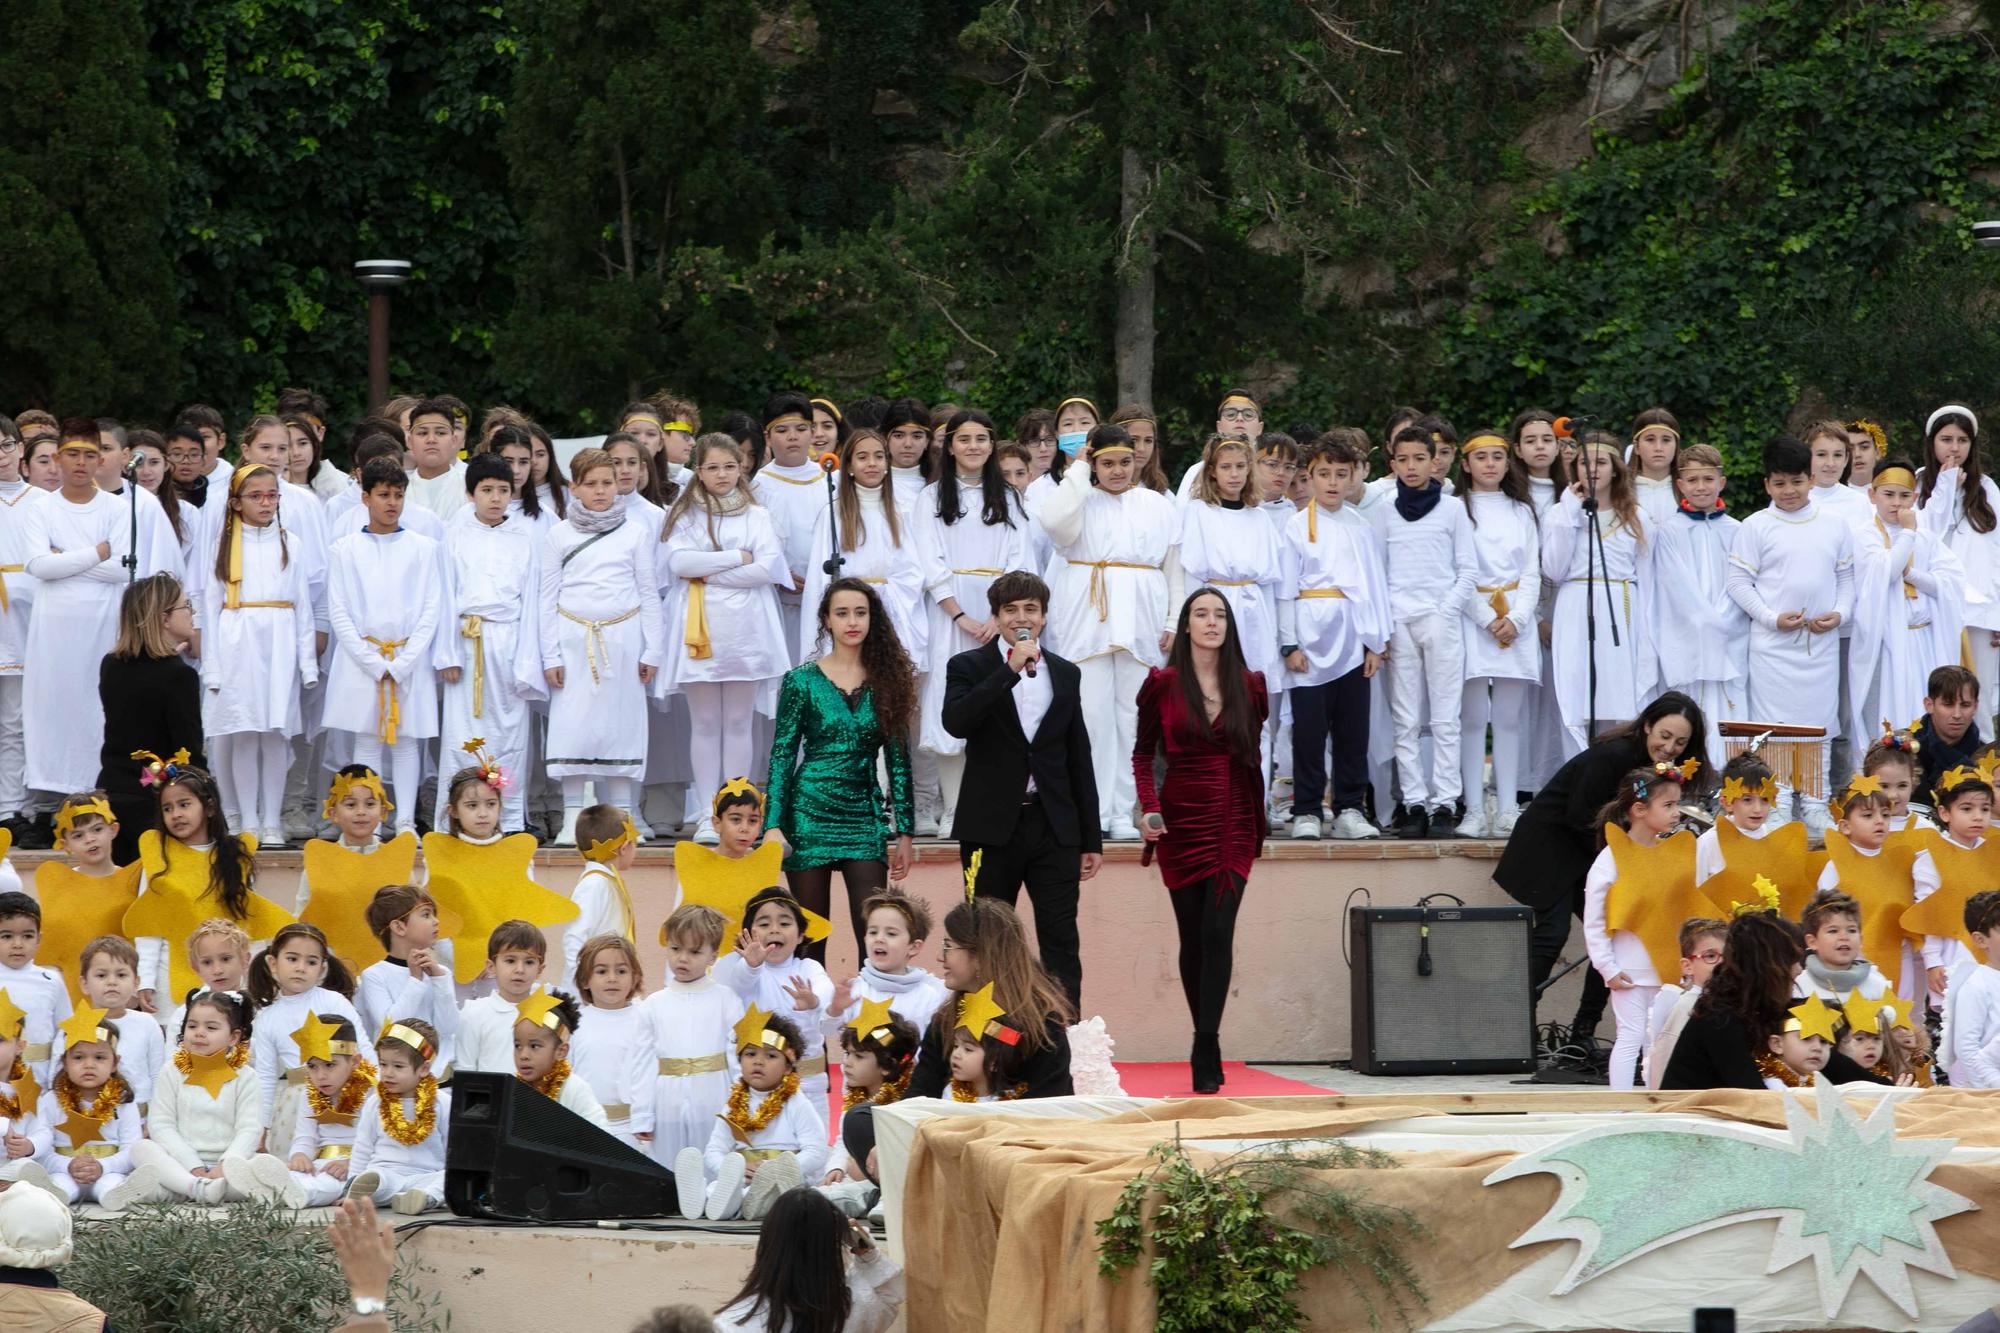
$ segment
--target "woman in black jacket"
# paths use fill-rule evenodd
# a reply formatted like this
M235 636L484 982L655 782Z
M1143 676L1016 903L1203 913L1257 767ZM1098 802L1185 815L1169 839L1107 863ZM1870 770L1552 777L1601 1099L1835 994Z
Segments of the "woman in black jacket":
M1795 996L1795 981L1806 957L1801 928L1769 911L1741 915L1732 922L1724 947L1724 955L1696 1002L1666 1064L1660 1083L1661 1090L1695 1090L1722 1087L1762 1090L1767 1086L1757 1061L1771 1034L1782 1031ZM1830 1082L1888 1082L1835 1050L1822 1071Z
M1668 691L1651 702L1634 722L1602 735L1593 745L1564 764L1521 814L1492 877L1512 898L1536 911L1529 978L1539 994L1571 934L1571 918L1582 919L1585 877L1601 846L1596 815L1614 794L1621 777L1631 769L1692 758L1702 762L1695 783L1707 783L1706 722L1696 701L1679 691ZM1573 1032L1594 1033L1607 1002L1608 990L1594 968L1586 967L1583 991Z
M111 653L101 660L98 688L105 717L98 784L106 793L120 826L112 856L119 865L136 860L138 836L155 823L156 797L139 783L144 764L131 756L142 749L169 759L180 749L187 749L191 766L204 768L199 673L178 655L194 635L192 608L178 580L166 573L134 581L127 589L121 604L119 634Z

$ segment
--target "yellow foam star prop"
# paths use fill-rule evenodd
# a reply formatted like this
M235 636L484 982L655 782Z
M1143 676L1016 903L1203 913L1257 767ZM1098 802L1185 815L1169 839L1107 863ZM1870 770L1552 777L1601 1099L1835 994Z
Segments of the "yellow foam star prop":
M1881 1012L1885 1006L1883 1000L1869 1000L1856 993L1852 993L1841 1006L1841 1012L1848 1027L1854 1031L1870 1034L1882 1033Z
M224 1088L237 1077L238 1070L228 1064L229 1050L225 1050L209 1055L199 1055L189 1052L190 1067L185 1077L186 1085L202 1087L213 1098L219 1098Z
M552 992L535 992L516 1005L517 1022L527 1022L560 1034L564 1025L559 1010L561 998Z
M525 833L510 835L493 844L477 845L436 831L423 837L423 848L430 875L427 887L440 906L440 932L452 924L455 978L461 985L475 980L484 968L487 940L494 928L504 921L520 918L542 928L566 923L579 915L577 905L568 897L536 884L528 874L538 844L533 836Z
M156 936L167 940L170 963L170 989L174 995L184 995L202 980L185 959L185 942L204 919L231 917L209 887L214 851L198 851L151 829L140 836L140 863L148 874L147 889L127 910L119 933L131 938ZM253 943L271 939L277 931L295 919L292 913L252 891L244 915L235 919ZM241 834L240 838L247 853L254 855L257 845L254 835Z
M418 842L414 833L406 831L369 853L358 852L334 842L316 838L306 841L303 851L305 881L310 885L310 898L301 920L321 928L333 953L357 973L387 956L380 939L368 929L365 911L375 892L384 886L412 883ZM446 933L441 919L440 934Z
M41 938L36 952L63 973L73 1005L83 1000L78 967L83 946L100 936L121 934L125 916L136 900L141 868L136 862L103 877L86 875L61 862L50 860L37 867L35 877L36 894L43 908Z
M976 1039L985 1036L988 1025L1006 1017L1006 1012L993 999L993 983L989 982L979 990L959 997L956 1027L966 1028Z
M886 1001L864 999L856 1016L844 1025L853 1031L858 1039L865 1041L875 1031L888 1025L893 1016L890 1004Z
M104 1021L107 1011L86 1004L74 1010L71 1016L57 1027L64 1037L63 1046L65 1050L76 1045L104 1040L104 1034L109 1030Z
M619 830L607 838L595 841L581 851L585 861L609 863L627 843L638 841L636 827L628 814Z
M20 1035L24 1030L26 1014L14 1001L6 989L0 989L0 1035L15 1037Z
M21 1077L13 1081L13 1085L17 1102L24 1110L38 1106L42 1090L38 1080L32 1069L25 1061L21 1061L23 1072Z
M1910 935L1958 939L1977 954L1978 949L1964 923L1965 904L1972 895L2000 883L2000 840L1989 836L1977 848L1967 849L1959 846L1934 829L1923 831L1939 878L1939 888L1901 913L1900 927Z
M309 1013L304 1023L290 1034L298 1047L300 1065L313 1059L331 1062L333 1055L331 1044L338 1029L337 1025L326 1022L316 1013Z
M1881 1008L1889 1009L1894 1013L1887 1026L1890 1030L1899 1027L1912 1030L1911 1015L1915 1002L1901 997L1893 993L1888 993L1878 1003Z
M1642 942L1659 976L1678 976L1680 952L1678 939L1681 924L1691 917L1714 917L1720 914L1707 889L1694 886L1695 836L1684 831L1650 846L1640 845L1614 824L1606 827L1606 840L1618 872L1606 901L1607 928L1631 932Z
M733 939L741 924L749 899L762 889L782 883L782 850L774 840L762 843L745 857L733 858L691 842L680 841L674 845L674 864L681 891L682 904L701 904L717 910L727 922L726 939ZM808 942L828 939L833 926L825 917L807 910L804 933ZM667 944L663 923L660 943Z
M1786 1024L1788 1032L1796 1023L1796 1031L1803 1037L1821 1036L1831 1045L1836 1039L1836 1020L1838 1011L1826 1005L1816 993L1790 1008L1791 1021Z
M102 1140L103 1130L107 1122L97 1120L78 1112L69 1115L57 1128L67 1137L70 1147L79 1148L90 1143Z
M1824 844L1829 862L1839 876L1839 889L1855 898L1861 909L1862 956L1874 962L1887 974L1894 977L1900 965L1904 941L1908 938L1901 921L1913 902L1912 870L1915 857L1924 844L1921 835L1908 832L1891 835L1875 855L1860 853L1839 830L1828 830Z
M1808 848L1805 824L1796 821L1765 833L1762 837L1750 837L1726 819L1718 821L1713 829L1725 867L1701 885L1701 891L1721 907L1740 902L1752 904L1748 910L1761 910L1761 894L1755 883L1760 875L1778 889L1780 913L1795 920L1814 890L1826 858Z
M782 1035L769 1029L767 1025L772 1016L771 1012L753 1004L749 1006L734 1027L735 1050L739 1052L754 1047L767 1046L781 1050L789 1049Z

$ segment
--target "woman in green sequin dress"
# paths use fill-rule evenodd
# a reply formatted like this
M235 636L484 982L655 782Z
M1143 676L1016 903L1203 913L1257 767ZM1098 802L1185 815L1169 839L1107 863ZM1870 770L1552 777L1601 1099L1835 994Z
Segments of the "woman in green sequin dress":
M780 687L770 768L767 825L783 834L789 888L805 907L830 918L833 872L841 872L856 940L864 934L861 906L869 894L906 875L911 858L913 795L908 750L917 694L914 670L874 589L860 579L842 578L830 583L817 610L818 636L832 645L826 655L788 672ZM885 758L890 784L886 806L878 775L878 758ZM809 951L823 957L824 942Z

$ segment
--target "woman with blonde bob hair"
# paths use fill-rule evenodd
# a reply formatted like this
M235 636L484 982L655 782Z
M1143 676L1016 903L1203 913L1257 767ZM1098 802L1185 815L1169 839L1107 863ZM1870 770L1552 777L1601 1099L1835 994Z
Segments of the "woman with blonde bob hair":
M156 574L130 584L122 597L116 645L101 661L98 686L105 721L97 786L105 791L119 827L112 854L119 864L135 860L139 835L153 824L158 800L139 783L143 764L133 754L141 750L168 757L185 748L194 767L205 767L199 673L179 655L193 635L193 609L180 582L170 574Z

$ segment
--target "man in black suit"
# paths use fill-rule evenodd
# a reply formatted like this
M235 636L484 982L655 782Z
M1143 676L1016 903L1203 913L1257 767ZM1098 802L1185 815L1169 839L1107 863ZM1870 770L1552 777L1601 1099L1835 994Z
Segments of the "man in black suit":
M1013 905L1024 882L1031 902L1043 966L1075 1003L1079 1002L1081 973L1077 919L1080 882L1094 877L1102 863L1102 840L1090 744L1080 705L1080 672L1074 663L1044 652L1039 644L1049 598L1049 587L1035 574L1015 569L996 578L988 589L989 603L1000 632L992 643L955 655L948 664L942 722L946 731L966 741L964 782L952 824L964 866L983 851L975 892Z

